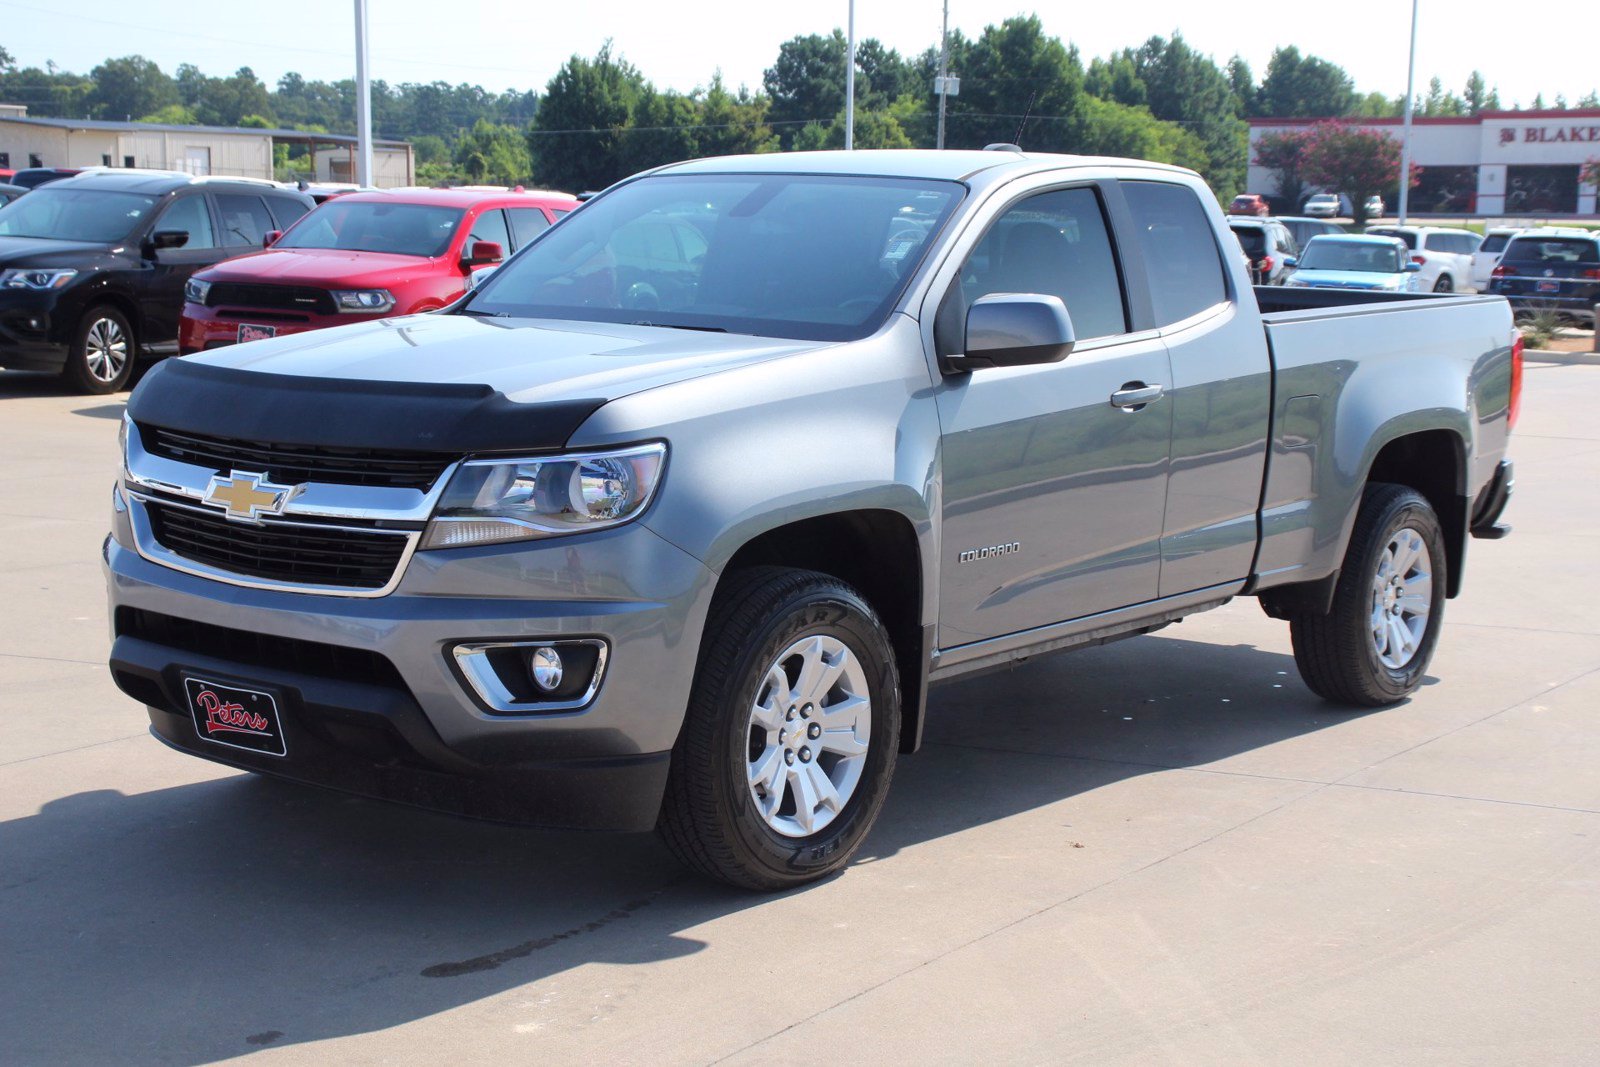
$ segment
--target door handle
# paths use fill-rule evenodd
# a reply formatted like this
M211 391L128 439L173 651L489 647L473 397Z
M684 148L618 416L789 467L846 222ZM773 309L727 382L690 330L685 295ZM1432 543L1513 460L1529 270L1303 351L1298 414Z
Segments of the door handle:
M1129 413L1140 410L1147 405L1161 398L1164 394L1164 386L1160 384L1147 384L1140 382L1130 382L1110 396L1110 404Z

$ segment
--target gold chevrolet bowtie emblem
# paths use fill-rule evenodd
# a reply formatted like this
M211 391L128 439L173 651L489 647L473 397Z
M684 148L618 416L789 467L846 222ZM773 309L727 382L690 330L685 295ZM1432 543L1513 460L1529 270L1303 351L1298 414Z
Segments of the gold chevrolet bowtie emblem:
M234 471L227 476L213 475L202 499L204 503L223 508L228 519L256 522L263 515L276 515L281 513L288 502L303 487L279 485L269 482L265 474L248 472Z

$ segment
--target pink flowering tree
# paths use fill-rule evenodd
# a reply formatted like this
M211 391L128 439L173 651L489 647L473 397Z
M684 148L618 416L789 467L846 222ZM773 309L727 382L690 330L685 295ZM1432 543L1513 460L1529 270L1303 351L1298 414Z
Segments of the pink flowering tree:
M1345 121L1331 120L1314 124L1308 131L1302 159L1302 170L1306 180L1345 195L1351 202L1354 222L1359 227L1366 222L1366 199L1399 184L1401 145L1386 132L1362 128ZM1412 166L1409 184L1415 186L1420 178L1420 167Z

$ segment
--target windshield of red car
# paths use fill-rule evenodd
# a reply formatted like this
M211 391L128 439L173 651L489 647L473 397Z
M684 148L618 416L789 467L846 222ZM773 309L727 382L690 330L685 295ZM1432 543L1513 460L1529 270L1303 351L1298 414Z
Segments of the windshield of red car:
M434 258L447 250L464 213L460 208L418 204L359 201L337 198L324 203L303 217L273 247L277 249L324 249L375 252Z

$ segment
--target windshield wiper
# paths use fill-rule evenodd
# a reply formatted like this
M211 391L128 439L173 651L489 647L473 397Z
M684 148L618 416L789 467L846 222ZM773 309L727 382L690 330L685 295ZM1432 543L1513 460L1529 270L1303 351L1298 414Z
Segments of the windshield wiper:
M468 314L483 317L511 317L505 312L476 309L470 307L459 309L458 314Z
M631 325L705 332L727 333L726 328L715 326L680 324L656 322L643 320L627 323Z

